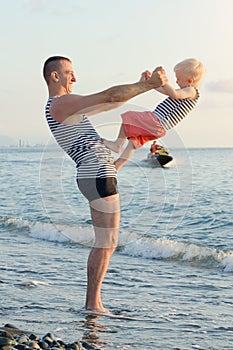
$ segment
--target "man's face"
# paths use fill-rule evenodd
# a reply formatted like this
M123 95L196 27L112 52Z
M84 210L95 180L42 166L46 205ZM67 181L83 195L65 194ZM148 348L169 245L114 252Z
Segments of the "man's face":
M62 86L65 90L67 94L71 93L72 91L72 85L75 81L76 83L76 77L75 77L72 65L69 61L64 60L60 62L60 68L58 72L59 78L60 81Z

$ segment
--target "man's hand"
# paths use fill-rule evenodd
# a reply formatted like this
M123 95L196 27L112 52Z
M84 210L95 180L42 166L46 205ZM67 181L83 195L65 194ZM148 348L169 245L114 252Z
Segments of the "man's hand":
M145 81L149 79L150 78L151 78L152 73L150 71L146 70L147 71L144 71L141 75L140 81Z
M155 69L152 74L150 78L149 79L150 82L154 84L154 88L157 88L166 84L168 81L164 68L160 66L160 67L155 68Z

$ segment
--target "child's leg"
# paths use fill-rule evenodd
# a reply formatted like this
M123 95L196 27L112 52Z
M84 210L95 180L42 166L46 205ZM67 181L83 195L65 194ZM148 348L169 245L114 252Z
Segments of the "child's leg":
M116 140L115 141L111 141L103 139L102 138L104 145L112 151L116 153L119 153L124 143L127 138L124 130L123 123L120 128L118 136Z
M125 149L120 156L115 162L115 166L117 171L124 166L127 162L133 155L135 151L135 148L133 143L129 138L128 144Z

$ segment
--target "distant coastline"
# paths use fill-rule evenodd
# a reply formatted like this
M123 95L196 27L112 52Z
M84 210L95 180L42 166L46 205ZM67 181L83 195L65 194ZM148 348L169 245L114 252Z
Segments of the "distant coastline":
M21 149L30 148L45 148L43 147L50 148L57 148L59 147L56 143L55 141L42 143L41 142L33 144L22 138L18 138L17 140L5 135L0 135L0 148L17 148ZM202 146L186 146L184 145L186 149L232 149L233 145L231 146ZM169 148L170 150L174 149L181 149L181 147L173 145L170 145ZM144 150L150 147L150 143L148 143L141 149Z

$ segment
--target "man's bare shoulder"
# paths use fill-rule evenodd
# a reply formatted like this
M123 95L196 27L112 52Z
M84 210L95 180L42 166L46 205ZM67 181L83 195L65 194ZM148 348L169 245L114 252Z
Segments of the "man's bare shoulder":
M59 96L55 96L52 101L50 107L50 113L53 118L57 121L61 123L70 115L74 113L69 113L70 105L72 105L73 98L68 94L65 95Z
M104 93L98 93L94 94L85 96L76 94L67 94L60 96L54 98L51 104L50 112L54 119L60 122L64 122L64 120L71 116L75 114L83 114L90 115L95 114L103 110L108 109L105 100Z
M77 94L65 94L60 96L55 96L55 97L52 102L52 103L54 106L65 103L71 103L79 101L83 98L85 97Z

